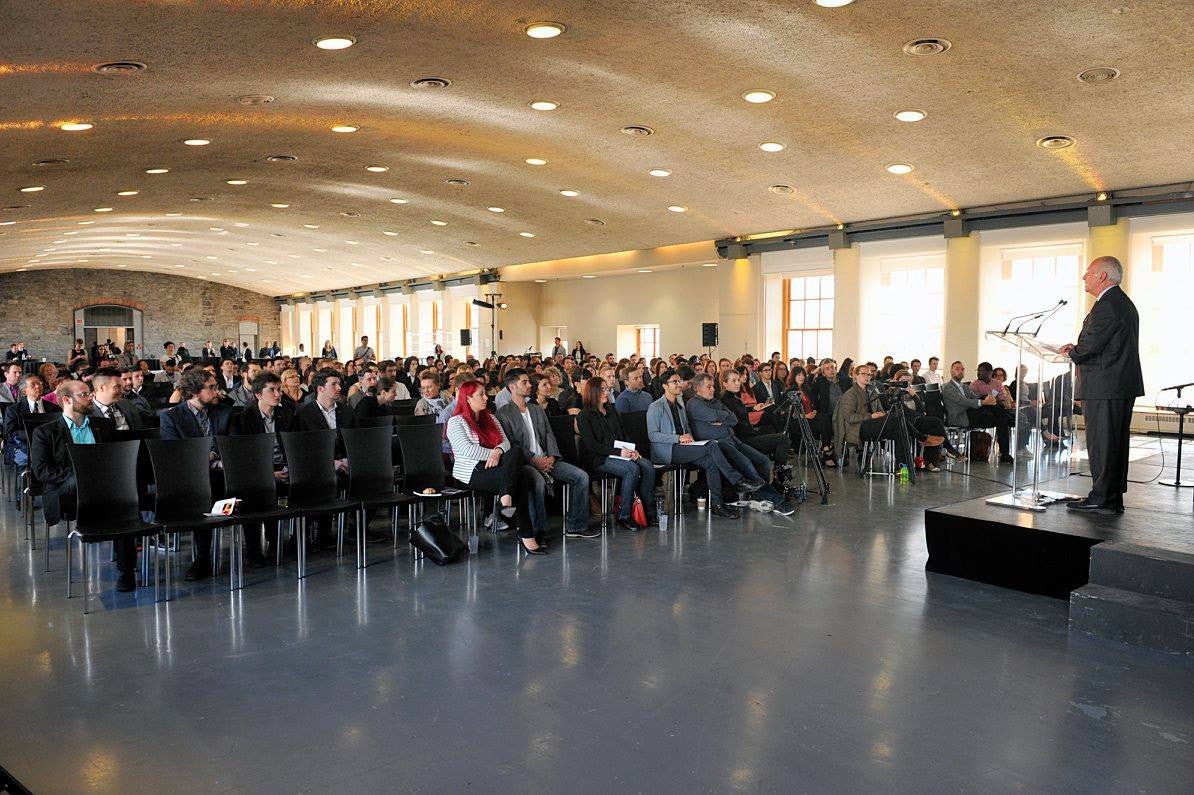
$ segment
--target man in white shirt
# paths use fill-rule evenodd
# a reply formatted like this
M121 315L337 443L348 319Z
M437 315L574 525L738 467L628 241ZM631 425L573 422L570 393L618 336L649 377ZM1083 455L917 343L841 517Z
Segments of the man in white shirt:
M376 358L373 348L369 346L369 340L368 336L362 336L360 342L361 344L355 349L353 357L360 364L364 364L372 361Z
M92 377L91 385L93 396L90 414L112 420L117 431L139 430L142 426L140 412L128 401L123 398L123 384L119 371L111 368L100 368Z
M939 363L938 357L934 356L929 358L928 363L928 368L919 374L927 384L935 384L939 386L944 383L944 379L938 369Z

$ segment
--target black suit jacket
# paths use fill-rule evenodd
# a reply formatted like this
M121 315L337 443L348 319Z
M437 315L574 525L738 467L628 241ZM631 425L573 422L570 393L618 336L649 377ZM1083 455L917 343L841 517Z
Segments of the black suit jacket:
M129 430L139 430L144 427L144 423L141 410L130 400L122 398L115 403L115 407L125 416L129 426ZM93 400L91 417L102 417L99 409Z
M1117 284L1110 288L1098 299L1085 319L1077 343L1069 355L1079 370L1074 398L1084 400L1113 399L1132 399L1144 394L1143 380L1139 356L1139 316L1134 304Z
M21 449L25 446L25 441L17 433L23 429L24 419L30 415L29 401L23 397L17 403L5 405L3 416L3 437L6 445L5 458L6 462L12 460L8 445L14 450ZM61 408L54 404L41 400L44 414L61 413Z
M31 472L35 481L43 487L43 511L48 527L57 524L63 516L65 507L73 516L74 506L71 502L74 498L73 468L68 449L73 443L70 433L64 421L60 419L40 426L33 432L30 454ZM88 417L89 423L97 444L113 441L117 435L113 422L102 417Z
M312 400L300 405L295 414L297 430L303 431L328 429L328 425L321 410L316 401ZM336 408L337 428L350 428L358 426L352 409L345 404L338 404Z
M160 438L164 440L190 438L197 438L203 435L196 419L186 402L178 404L161 414ZM213 436L228 435L233 411L228 407L221 404L214 404L208 407L208 414Z
M251 435L265 433L265 427L260 413L255 402L233 417L231 425L230 433L234 435ZM289 432L298 430L293 410L280 404L274 411L275 432Z

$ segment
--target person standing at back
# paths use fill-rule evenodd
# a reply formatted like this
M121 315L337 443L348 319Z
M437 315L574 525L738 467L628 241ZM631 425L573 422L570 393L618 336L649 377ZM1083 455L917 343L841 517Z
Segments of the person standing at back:
M1086 498L1066 506L1069 511L1108 514L1123 513L1129 461L1130 422L1135 399L1145 393L1139 355L1139 317L1135 305L1120 286L1123 278L1122 264L1115 258L1107 256L1094 259L1085 271L1083 278L1085 292L1096 297L1095 304L1084 320L1077 342L1060 348L1078 368L1074 396L1082 405L1092 486Z

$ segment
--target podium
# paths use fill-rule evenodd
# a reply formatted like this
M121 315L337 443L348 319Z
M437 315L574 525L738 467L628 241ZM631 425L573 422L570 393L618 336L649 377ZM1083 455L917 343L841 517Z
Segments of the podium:
M1021 407L1021 402L1029 399L1028 389L1020 375L1023 364L1035 364L1037 391L1034 408L1035 412L1033 427L1042 429L1042 404L1047 397L1043 373L1045 364L1066 364L1066 372L1050 382L1051 389L1048 398L1051 424L1058 431L1064 426L1072 429L1073 393L1073 364L1067 355L1061 354L1058 347L1038 340L1039 323L1035 331L989 331L986 338L999 340L1017 348L1015 421L1011 431L1011 451L1018 451L1021 434L1031 434L1031 428L1022 428L1022 418L1026 408ZM1036 437L1031 484L1020 484L1018 478L1018 466L1013 462L1011 491L987 499L985 503L1038 512L1043 511L1051 504L1063 500L1079 499L1081 495L1042 490L1040 484L1043 430ZM1069 473L1071 452L1067 446L1065 469Z

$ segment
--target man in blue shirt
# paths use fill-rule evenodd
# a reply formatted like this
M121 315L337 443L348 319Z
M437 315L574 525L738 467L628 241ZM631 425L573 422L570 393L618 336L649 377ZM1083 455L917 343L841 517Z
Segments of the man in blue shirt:
M643 377L641 369L635 368L630 370L626 378L626 389L619 393L615 401L615 409L620 413L640 411L646 411L653 401L652 397L643 390Z

